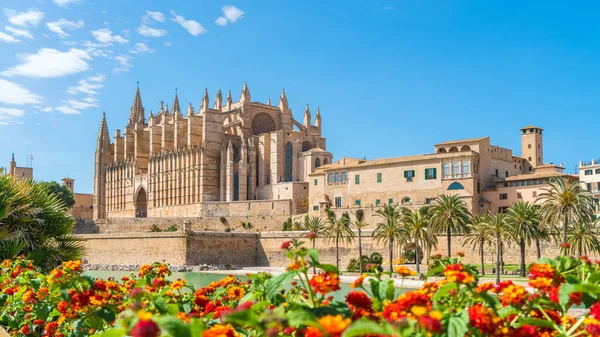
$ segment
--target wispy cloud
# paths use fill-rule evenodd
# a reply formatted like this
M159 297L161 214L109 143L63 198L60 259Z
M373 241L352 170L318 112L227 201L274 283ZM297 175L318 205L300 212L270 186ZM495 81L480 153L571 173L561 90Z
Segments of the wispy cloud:
M59 5L57 6L65 7L69 5L70 4L79 2L82 0L53 0L55 4Z
M40 109L41 112L52 112L54 109L51 107L48 107Z
M147 24L151 22L149 21L152 20L159 22L164 23L166 19L163 13L162 13L158 11L155 12L146 10L146 15L143 16L142 21Z
M100 29L92 31L91 32L91 33L97 41L106 46L111 45L115 42L121 44L125 44L129 41L128 40L119 35L114 34L111 30L107 28L102 28L104 29Z
M220 17L216 19L215 22L218 25L223 26L227 25L228 22L226 18L224 17Z
M70 35L64 31L66 30L76 30L81 28L85 25L83 20L75 21L71 21L61 18L59 20L51 22L47 22L46 24L49 30L55 33L62 38L68 37Z
M73 48L68 51L64 52L49 48L42 48L35 54L21 55L23 63L2 72L0 74L6 76L22 76L34 78L47 78L60 77L88 70L90 67L87 61L91 59L90 55L84 50Z
M64 114L81 114L81 112L68 105L64 105L54 108L54 109ZM56 128L56 125L55 126Z
M175 11L171 11L172 16L171 20L179 24L191 34L191 35L196 36L207 32L207 31L201 24L194 20L186 20L183 16L177 15Z
M25 112L23 109L7 108L0 107L0 125L8 125L12 123L16 118L21 117L23 116Z
M67 89L67 93L74 95L79 93L83 93L89 95L96 95L98 90L105 86L101 83L105 81L105 76L101 74L96 74L96 75L79 80L76 86L72 86Z
M99 106L98 101L96 98L91 97L87 97L82 100L68 99L63 101L63 103L65 103L71 107L76 110L84 110L93 107L97 107Z
M118 65L112 70L115 72L127 72L133 66L130 62L132 59L132 57L125 55L119 55L113 58L117 61Z
M8 43L14 43L22 41L18 39L17 39L11 35L7 34L3 32L0 32L0 41Z
M231 23L235 23L239 19L243 18L244 12L236 7L234 6L223 6L222 10L225 16Z
M138 33L143 36L148 37L161 37L166 35L167 31L163 29L161 29L153 28L144 24L138 27Z
M22 27L31 26L37 26L40 22L44 16L44 13L36 9L30 9L24 12L18 12L14 10L10 9L4 9L5 14L11 24Z
M25 29L21 29L8 26L7 27L6 25L5 30L11 33L15 36L23 37L29 39L33 39L33 35L27 30Z
M3 103L17 105L36 104L40 104L42 100L42 97L38 95L33 93L26 88L18 84L4 79L0 79L0 103Z
M146 44L142 43L136 43L133 49L129 50L130 53L137 54L151 53L155 52L155 49L153 49L147 46Z

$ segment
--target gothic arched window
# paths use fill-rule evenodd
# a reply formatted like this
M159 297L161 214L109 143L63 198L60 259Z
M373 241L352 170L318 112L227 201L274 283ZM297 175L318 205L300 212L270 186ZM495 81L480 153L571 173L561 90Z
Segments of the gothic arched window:
M292 145L289 141L286 145L285 154L285 182L289 182L293 180L293 165L292 161L293 157L293 147Z
M318 158L316 158L315 163L315 169L321 166L320 159Z

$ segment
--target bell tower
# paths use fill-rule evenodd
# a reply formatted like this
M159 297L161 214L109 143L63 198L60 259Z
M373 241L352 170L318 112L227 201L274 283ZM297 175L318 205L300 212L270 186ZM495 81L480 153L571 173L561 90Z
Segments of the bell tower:
M520 129L521 131L522 153L522 157L528 161L530 165L530 170L538 166L543 165L543 139L542 137L543 129L535 126L531 125Z

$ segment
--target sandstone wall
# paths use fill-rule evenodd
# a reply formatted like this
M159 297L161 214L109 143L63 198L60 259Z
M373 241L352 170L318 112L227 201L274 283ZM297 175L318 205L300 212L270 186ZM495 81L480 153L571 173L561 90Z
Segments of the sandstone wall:
M228 264L240 266L256 266L257 252L259 244L257 234L206 232L193 232L189 241L187 255L187 264L192 265L204 264L223 265Z

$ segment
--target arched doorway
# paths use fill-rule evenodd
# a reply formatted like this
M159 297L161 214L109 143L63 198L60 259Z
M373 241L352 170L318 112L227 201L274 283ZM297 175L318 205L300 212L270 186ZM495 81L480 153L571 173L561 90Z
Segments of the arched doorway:
M136 199L135 208L135 217L138 218L146 218L147 216L147 197L146 192L144 188L140 188L137 195Z

